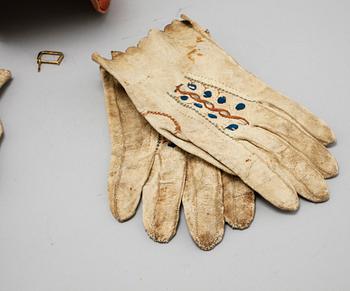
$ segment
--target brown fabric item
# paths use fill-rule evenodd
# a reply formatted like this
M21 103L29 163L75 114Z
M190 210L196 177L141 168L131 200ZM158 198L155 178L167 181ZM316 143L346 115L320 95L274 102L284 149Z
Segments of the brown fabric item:
M278 208L286 210L296 210L299 205L298 194L314 202L326 201L330 196L324 178L335 176L338 172L338 167L335 159L324 146L336 140L334 134L326 124L302 106L272 89L252 74L243 69L238 63L216 44L206 31L193 21L184 16L182 21L174 21L166 27L164 31L154 30L135 47L130 48L113 60L104 59L95 53L92 58L119 81L137 109L160 134L186 151L203 159L230 174L236 174L249 186Z
M101 13L106 13L108 9L110 4L110 0L91 0L91 2L93 5L96 11L97 11Z
M0 89L11 77L11 75L10 71L4 69L0 69ZM0 122L0 137L2 136L3 132L3 127L1 121Z
M255 207L254 192L239 179L225 174L203 160L186 153L158 134L137 111L121 85L105 70L101 68L101 76L103 80L112 146L112 154L108 187L110 206L113 215L120 221L124 221L134 216L142 194L143 210L143 222L148 235L157 242L167 242L175 235L178 223L181 202L184 208L186 220L191 235L196 244L203 250L210 250L223 239L225 219L233 228L243 229L249 226L254 217Z

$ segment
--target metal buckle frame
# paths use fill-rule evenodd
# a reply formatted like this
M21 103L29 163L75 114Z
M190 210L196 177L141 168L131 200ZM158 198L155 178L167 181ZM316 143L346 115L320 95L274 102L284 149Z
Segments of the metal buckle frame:
M44 64L49 64L60 65L63 59L64 59L64 55L62 52L54 51L40 51L37 56L38 72L42 71L41 70L41 65ZM58 56L59 57L55 60L45 60L44 61L43 56L48 55Z

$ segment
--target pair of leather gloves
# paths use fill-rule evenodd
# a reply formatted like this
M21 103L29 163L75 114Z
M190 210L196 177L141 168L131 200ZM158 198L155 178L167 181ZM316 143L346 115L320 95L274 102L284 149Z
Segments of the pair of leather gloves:
M296 211L299 206L299 195L313 202L324 202L330 197L325 179L338 175L338 164L326 147L335 141L334 133L325 123L299 104L277 92L243 68L214 41L208 32L184 15L181 20L176 20L165 27L164 31L153 30L135 47L128 48L126 52L112 52L112 59L104 59L95 52L92 59L100 65L112 143L112 154L109 178L109 200L112 213L121 222L133 217L142 196L144 226L149 236L157 242L168 242L176 233L181 203L184 209L187 225L193 240L202 250L210 250L223 239L225 221L234 228L241 229L248 227L254 218L256 192L276 207L288 211Z

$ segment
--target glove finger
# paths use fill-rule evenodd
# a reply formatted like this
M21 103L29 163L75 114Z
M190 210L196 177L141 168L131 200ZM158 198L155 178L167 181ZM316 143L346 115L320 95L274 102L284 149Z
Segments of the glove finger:
M291 183L300 195L314 202L322 202L328 200L329 196L327 185L323 177L317 169L300 153L291 147L281 139L274 135L260 128L244 128L235 133L235 138L241 139L240 143L241 143L250 151L262 159L280 174L283 178Z
M186 157L183 151L175 147L175 145L161 137L159 140L159 147L157 151L149 178L143 189L142 195L143 211L143 218L144 226L149 236L154 240L158 242L167 242L175 235L179 219L179 213L185 178L186 166Z
M322 144L299 128L295 123L292 123L277 112L266 107L263 118L260 114L256 114L254 124L263 128L279 136L288 142L299 151L303 153L317 168L325 178L335 177L338 173L338 166L337 162L331 153Z
M331 129L326 123L300 104L270 88L262 81L252 74L243 69L237 62L233 60L232 65L232 74L234 74L234 78L229 77L228 79L222 78L221 82L230 87L235 88L238 95L245 96L246 98L258 103L262 104L290 117L293 122L303 129L320 142L326 145L335 142L335 135Z
M220 170L210 165L204 161L194 156L188 156L188 160L185 187L182 201L184 208L187 225L191 235L196 244L203 250L209 250L213 248L222 240L224 232L224 217L222 184Z
M261 89L256 95L257 100L261 101L273 108L277 108L283 112L287 114L298 124L319 141L324 144L327 145L335 142L336 138L334 133L328 125L321 119L316 116L303 106L279 93L265 85L265 88Z
M112 76L102 69L101 73L104 87L106 108L107 109L112 150L108 183L108 188L110 208L114 216L120 221L124 221L130 218L135 214L141 195L142 188L148 177L152 163L157 144L157 135L144 119L136 110L122 87L114 80Z
M247 228L252 222L254 218L255 212L255 196L254 191L245 184L241 179L236 176L230 175L224 172L221 172L222 178L223 187L224 207L224 212L225 220L232 228L243 229Z

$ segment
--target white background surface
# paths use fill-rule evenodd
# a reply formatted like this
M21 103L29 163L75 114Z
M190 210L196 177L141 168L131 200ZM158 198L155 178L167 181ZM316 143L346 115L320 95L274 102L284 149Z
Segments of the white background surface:
M86 1L62 3L45 13L37 2L30 8L26 2L18 4L16 13L1 5L0 36L0 66L11 69L15 79L1 92L0 113L6 132L0 150L0 291L155 290L350 290L350 210L350 163L349 159L350 141L349 87L350 65L350 2L345 0L291 1L269 0L230 1L194 0L165 1L161 0L114 0L107 16L96 15ZM131 221L121 224L114 220L108 209L106 188L110 148L104 103L97 65L89 59L93 50L107 56L110 50L122 50L136 43L152 27L160 28L184 12L209 30L216 40L245 67L279 90L305 105L329 123L337 135L338 144L330 148L339 161L341 175L328 181L332 196L329 202L317 205L303 201L297 214L286 214L274 209L258 198L255 221L247 231L234 231L227 226L224 241L211 252L200 251L191 240L183 216L176 237L168 244L158 244L149 239L143 228L140 209ZM37 52L46 49L63 51L66 57L60 67L44 65L41 73L37 73L35 61Z

